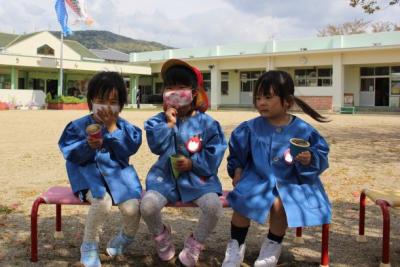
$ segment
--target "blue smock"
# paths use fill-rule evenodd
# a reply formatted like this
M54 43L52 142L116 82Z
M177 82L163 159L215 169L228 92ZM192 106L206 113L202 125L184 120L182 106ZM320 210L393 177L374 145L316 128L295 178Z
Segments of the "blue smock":
M129 157L137 151L142 142L141 129L131 124L122 118L118 118L117 123L117 128L119 128L110 134L103 126L102 130L103 140L103 144L101 149L92 149L87 142L86 126L96 123L90 114L81 118L71 122L66 126L61 136L58 144L66 161L66 167L68 176L72 189L75 194L89 190L94 198L103 198L106 192L109 192L115 204L118 204L130 199L137 199L141 197L142 188L136 172L133 166L129 164Z
M146 190L153 190L157 191L167 198L169 202L174 202L178 201L189 202L194 200L207 193L214 192L218 194L222 194L222 187L217 174L218 168L223 158L227 145L225 138L219 123L205 113L198 112L194 115L183 120L178 119L177 124L172 128L168 127L165 113L161 112L146 121L144 127L146 132L147 140L150 149L154 154L159 155L158 159L149 171L146 180ZM192 159L192 171L181 173L178 178L174 178L170 161L170 156L176 154L181 154ZM186 147L186 143L193 137L200 137L202 146L200 151L191 154Z
M276 127L272 125L262 116L242 123L232 133L229 144L228 169L229 176L233 177L235 169L239 168L243 169L240 179L236 186L228 196L228 200L233 209L240 214L261 224L265 223L271 207L277 195L281 198L286 214L289 227L311 226L331 223L331 206L319 177L322 172L328 168L328 158L329 146L322 136L309 124L294 115L292 120L288 125L281 127ZM283 158L289 147L290 138L301 138L310 142L310 151L312 155L311 165L304 166L297 161L289 163Z

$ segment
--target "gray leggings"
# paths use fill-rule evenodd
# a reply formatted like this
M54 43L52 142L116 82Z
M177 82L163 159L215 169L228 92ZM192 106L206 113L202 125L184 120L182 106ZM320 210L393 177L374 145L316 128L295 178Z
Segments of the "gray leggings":
M195 203L199 206L201 213L197 226L193 234L194 238L200 243L204 243L207 238L215 227L221 214L222 216L223 210L218 195L215 193L208 193L193 201ZM140 207L141 214L143 219L147 225L150 232L156 236L163 232L164 226L161 216L161 210L168 202L164 196L156 191L150 190L147 191L142 199Z
M106 217L110 211L112 206L112 198L107 192L104 197L100 199L98 198L93 198L93 197L90 191L86 194L86 198L91 204L87 217L85 225L84 236L83 241L88 242L99 242L99 236L103 223L107 221ZM130 237L134 237L138 229L140 218L139 202L138 199L130 199L117 205L121 213L122 217L122 230L124 234Z

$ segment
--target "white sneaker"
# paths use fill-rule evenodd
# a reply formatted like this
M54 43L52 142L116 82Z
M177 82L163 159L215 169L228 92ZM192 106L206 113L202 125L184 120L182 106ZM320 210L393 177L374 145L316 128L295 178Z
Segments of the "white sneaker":
M261 248L260 253L257 259L254 264L254 267L274 267L277 265L281 252L282 248L282 244L271 240L267 238L265 238Z
M234 239L230 240L227 246L227 247L224 260L221 267L240 267L240 266L244 259L245 249L246 248L245 244L243 244L239 247L238 241Z

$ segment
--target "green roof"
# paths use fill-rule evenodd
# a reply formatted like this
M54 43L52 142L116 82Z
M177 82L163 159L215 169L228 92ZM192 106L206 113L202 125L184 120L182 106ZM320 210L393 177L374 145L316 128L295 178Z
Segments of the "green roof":
M77 41L69 40L64 40L64 44L71 48L73 50L77 53L83 58L100 59L99 57L98 57L88 49Z
M20 42L27 39L32 36L37 34L40 32L34 32L36 33L25 34L23 35L15 36L14 40L7 45L8 46L10 46Z
M5 33L0 33L0 47L7 47L12 41L18 37L18 35Z
M8 47L15 44L25 40L37 34L42 33L40 32L34 32L34 33L19 35L3 33L0 33L0 47ZM66 45L77 53L83 58L86 58L100 60L100 58L98 57L88 49L84 46L78 42L71 40L64 40L64 44Z

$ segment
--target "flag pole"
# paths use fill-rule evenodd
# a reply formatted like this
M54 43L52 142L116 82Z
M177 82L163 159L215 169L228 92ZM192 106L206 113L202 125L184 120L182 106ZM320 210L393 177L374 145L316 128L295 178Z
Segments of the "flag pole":
M59 81L57 95L58 97L62 96L63 90L63 39L64 41L63 31L61 30L61 40L60 57L60 64Z

